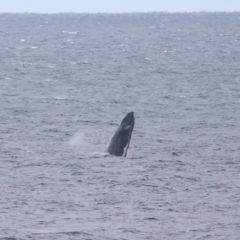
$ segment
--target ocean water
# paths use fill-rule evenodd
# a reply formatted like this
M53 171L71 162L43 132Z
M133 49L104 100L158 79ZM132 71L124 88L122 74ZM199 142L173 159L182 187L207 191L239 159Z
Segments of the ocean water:
M27 14L0 14L0 193L0 240L60 239L107 240L149 239L153 240L168 239L191 239L235 240L240 239L240 43L240 13L214 13L170 14L166 13L132 14L65 14L45 15ZM122 119L130 111L135 111L135 125L127 158L105 155L104 151L108 142Z

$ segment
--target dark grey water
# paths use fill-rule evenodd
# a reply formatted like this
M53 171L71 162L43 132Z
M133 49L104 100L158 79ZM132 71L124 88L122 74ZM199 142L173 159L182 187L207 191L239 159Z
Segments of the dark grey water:
M0 135L1 141L0 162L0 239L50 239L101 239L105 240L134 239L190 239L240 239L240 118L240 13L224 14L155 14L108 15L68 14L48 15L26 14L0 14ZM127 159L103 155L105 147L124 115L130 111L135 111L136 122Z

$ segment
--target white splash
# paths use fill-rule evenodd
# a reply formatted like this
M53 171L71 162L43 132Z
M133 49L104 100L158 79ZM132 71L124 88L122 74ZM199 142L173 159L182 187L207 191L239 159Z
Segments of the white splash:
M68 142L71 147L75 147L81 145L81 142L82 144L85 136L84 133L80 132L76 132L78 133L75 133L73 137L68 141L70 142Z

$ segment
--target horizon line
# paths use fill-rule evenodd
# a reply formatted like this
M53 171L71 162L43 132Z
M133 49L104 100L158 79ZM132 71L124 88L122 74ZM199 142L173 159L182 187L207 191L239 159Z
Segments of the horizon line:
M144 12L140 11L126 12L70 12L72 11L66 12L31 12L25 11L27 12L7 12L9 11L4 12L0 12L0 14L142 14L161 13L167 13L171 14L178 13L184 14L185 13L240 13L240 11L207 11L204 10L200 11L152 11Z

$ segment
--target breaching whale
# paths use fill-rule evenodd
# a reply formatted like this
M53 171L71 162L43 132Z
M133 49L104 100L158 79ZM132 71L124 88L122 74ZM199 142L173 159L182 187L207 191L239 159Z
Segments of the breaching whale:
M117 129L113 136L108 144L106 151L107 152L113 155L118 156L122 156L126 157L127 155L127 151L129 147L131 137L135 122L134 116L134 112L129 112L123 119Z

